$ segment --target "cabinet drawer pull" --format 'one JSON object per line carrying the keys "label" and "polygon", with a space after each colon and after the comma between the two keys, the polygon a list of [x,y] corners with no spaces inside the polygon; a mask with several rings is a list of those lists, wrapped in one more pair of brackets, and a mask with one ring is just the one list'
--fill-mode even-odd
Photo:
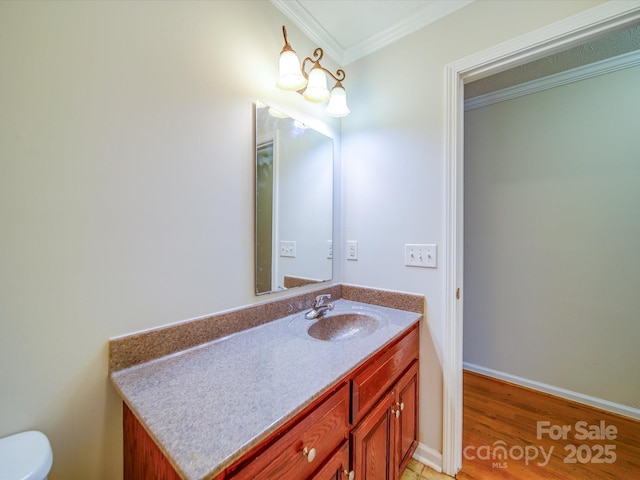
{"label": "cabinet drawer pull", "polygon": [[308,447],[304,447],[303,452],[302,450],[303,455],[307,457],[307,461],[310,463],[311,462],[315,459],[316,453],[316,449],[314,448],[309,449]]}
{"label": "cabinet drawer pull", "polygon": [[355,476],[355,472],[352,470],[353,471],[344,470],[343,473],[347,478],[349,480],[353,480]]}

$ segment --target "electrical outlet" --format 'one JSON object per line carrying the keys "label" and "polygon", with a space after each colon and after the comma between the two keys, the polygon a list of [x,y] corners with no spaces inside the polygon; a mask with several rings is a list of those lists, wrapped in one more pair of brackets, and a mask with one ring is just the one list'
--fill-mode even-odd
{"label": "electrical outlet", "polygon": [[295,258],[296,256],[296,242],[294,241],[280,241],[280,256],[283,257],[291,257]]}
{"label": "electrical outlet", "polygon": [[356,241],[347,241],[347,260],[358,260],[358,242]]}
{"label": "electrical outlet", "polygon": [[405,244],[405,265],[409,266],[431,268],[437,268],[437,246],[433,244]]}

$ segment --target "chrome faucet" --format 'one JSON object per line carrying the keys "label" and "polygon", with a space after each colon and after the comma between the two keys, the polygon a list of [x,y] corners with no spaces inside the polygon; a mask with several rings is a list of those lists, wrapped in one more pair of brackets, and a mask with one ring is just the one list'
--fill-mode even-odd
{"label": "chrome faucet", "polygon": [[305,314],[305,318],[310,320],[318,318],[325,314],[327,310],[332,310],[334,307],[333,303],[329,303],[325,304],[325,300],[331,300],[331,294],[323,294],[317,296],[312,306],[312,309]]}

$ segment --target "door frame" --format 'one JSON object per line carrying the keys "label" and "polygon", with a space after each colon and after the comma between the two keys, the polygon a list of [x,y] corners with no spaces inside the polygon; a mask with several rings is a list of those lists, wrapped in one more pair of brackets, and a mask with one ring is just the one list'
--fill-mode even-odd
{"label": "door frame", "polygon": [[455,475],[462,467],[462,431],[463,401],[462,378],[463,346],[463,291],[463,206],[464,152],[463,148],[464,128],[464,84],[558,52],[589,41],[610,32],[628,27],[640,22],[640,1],[613,0],[450,64],[445,67],[445,184],[444,215],[445,219],[444,312],[445,320],[443,370],[443,426],[442,471],[449,475]]}

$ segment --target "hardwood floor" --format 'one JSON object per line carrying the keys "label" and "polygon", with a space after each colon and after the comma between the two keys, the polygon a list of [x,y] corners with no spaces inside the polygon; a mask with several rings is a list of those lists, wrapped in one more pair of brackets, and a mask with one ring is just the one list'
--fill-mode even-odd
{"label": "hardwood floor", "polygon": [[490,479],[529,480],[546,479],[569,480],[630,480],[640,478],[640,422],[478,374],[464,371],[463,467],[457,478],[461,480],[483,480]]}

